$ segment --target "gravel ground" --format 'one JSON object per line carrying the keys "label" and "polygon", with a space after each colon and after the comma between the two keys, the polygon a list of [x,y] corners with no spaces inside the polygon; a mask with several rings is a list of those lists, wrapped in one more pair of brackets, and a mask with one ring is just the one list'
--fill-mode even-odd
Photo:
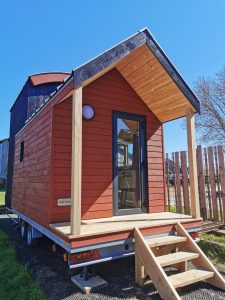
{"label": "gravel ground", "polygon": [[[17,226],[4,215],[0,215],[0,228],[7,233],[10,239],[15,246],[18,259],[27,266],[32,275],[40,284],[49,299],[56,300],[86,299],[90,300],[101,299],[148,299],[157,300],[161,299],[152,284],[148,284],[143,288],[136,287],[134,280],[134,258],[129,258],[101,264],[95,267],[97,274],[109,282],[109,286],[95,293],[89,295],[85,295],[70,281],[70,273],[66,263],[62,261],[63,251],[58,248],[56,253],[51,253],[51,241],[46,238],[41,238],[39,245],[35,248],[31,249],[27,247],[26,242],[21,239]],[[178,292],[182,299],[225,299],[225,292],[212,287],[204,283],[199,283],[179,290]]]}

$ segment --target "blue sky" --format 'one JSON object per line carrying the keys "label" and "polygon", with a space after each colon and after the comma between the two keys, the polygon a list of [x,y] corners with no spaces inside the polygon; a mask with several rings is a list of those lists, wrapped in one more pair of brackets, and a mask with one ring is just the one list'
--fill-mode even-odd
{"label": "blue sky", "polygon": [[[30,74],[51,71],[69,71],[143,28],[148,27],[166,53],[190,86],[192,87],[195,80],[202,75],[210,76],[217,72],[225,62],[225,1],[221,0],[172,0],[168,1],[162,0],[153,1],[149,0],[144,0],[78,1],[71,0],[61,1],[56,0],[22,1],[3,0],[0,5],[0,36],[1,40],[0,53],[1,60],[0,69],[0,112],[0,139],[7,137],[9,130],[9,110],[23,85]],[[165,149],[169,152],[186,148],[186,138],[185,131],[181,129],[179,120],[165,125]]]}

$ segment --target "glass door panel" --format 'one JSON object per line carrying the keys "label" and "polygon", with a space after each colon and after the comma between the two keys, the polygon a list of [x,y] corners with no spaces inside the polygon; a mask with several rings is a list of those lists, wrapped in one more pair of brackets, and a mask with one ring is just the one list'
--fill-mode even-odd
{"label": "glass door panel", "polygon": [[143,212],[143,193],[145,189],[144,185],[145,181],[143,175],[143,170],[145,159],[145,155],[144,151],[145,147],[143,143],[145,134],[145,120],[141,117],[115,112],[114,119],[114,194],[115,214],[125,214]]}

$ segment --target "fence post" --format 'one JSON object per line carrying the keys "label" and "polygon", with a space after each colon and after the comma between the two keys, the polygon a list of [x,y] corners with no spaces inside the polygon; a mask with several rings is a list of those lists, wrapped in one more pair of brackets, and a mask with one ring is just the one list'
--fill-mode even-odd
{"label": "fence post", "polygon": [[209,180],[209,174],[208,163],[208,159],[207,154],[208,156],[207,149],[208,148],[204,148],[204,152],[205,168],[205,176],[207,188],[208,200],[209,212],[209,216],[211,220],[212,218],[212,213],[211,196]]}
{"label": "fence post", "polygon": [[216,190],[215,175],[214,160],[213,153],[213,149],[212,147],[208,147],[208,150],[209,166],[210,181],[211,189],[212,204],[213,210],[213,217],[214,221],[218,221],[218,210],[217,199]]}
{"label": "fence post", "polygon": [[197,163],[198,179],[199,191],[200,203],[200,207],[201,215],[205,221],[207,218],[206,206],[205,191],[205,186],[203,168],[202,152],[202,148],[199,144],[197,147],[196,153],[197,157]]}
{"label": "fence post", "polygon": [[180,174],[179,157],[179,152],[175,152],[175,173],[176,187],[177,203],[177,205],[178,213],[182,213],[182,209],[181,194],[181,189],[180,178]]}
{"label": "fence post", "polygon": [[[175,180],[176,178],[174,177],[174,195],[176,208],[176,212],[178,212],[178,206],[177,195],[176,180]],[[172,157],[174,168],[174,175],[175,177],[175,154],[173,151],[172,156]]]}
{"label": "fence post", "polygon": [[165,164],[166,178],[167,194],[167,198],[168,208],[169,212],[171,208],[170,205],[170,193],[169,178],[169,160],[168,153],[166,153],[166,160]]}
{"label": "fence post", "polygon": [[222,197],[223,211],[223,221],[225,224],[225,173],[224,158],[223,149],[221,145],[219,145],[218,148],[218,153],[219,169],[219,173],[221,188]]}
{"label": "fence post", "polygon": [[218,157],[217,146],[214,147],[215,163],[215,176],[216,192],[216,196],[218,197],[219,205],[219,214],[218,212],[219,220],[223,221],[222,208],[221,193],[221,189],[219,175]]}
{"label": "fence post", "polygon": [[189,188],[188,179],[187,168],[187,164],[186,151],[181,151],[181,162],[182,180],[183,190],[184,208],[185,214],[190,214],[190,210],[189,195]]}

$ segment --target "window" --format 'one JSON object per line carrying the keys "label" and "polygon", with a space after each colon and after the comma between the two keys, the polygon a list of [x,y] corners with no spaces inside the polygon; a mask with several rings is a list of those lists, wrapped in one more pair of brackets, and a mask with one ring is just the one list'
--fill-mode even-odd
{"label": "window", "polygon": [[24,141],[22,141],[20,145],[20,162],[23,162],[24,158]]}

